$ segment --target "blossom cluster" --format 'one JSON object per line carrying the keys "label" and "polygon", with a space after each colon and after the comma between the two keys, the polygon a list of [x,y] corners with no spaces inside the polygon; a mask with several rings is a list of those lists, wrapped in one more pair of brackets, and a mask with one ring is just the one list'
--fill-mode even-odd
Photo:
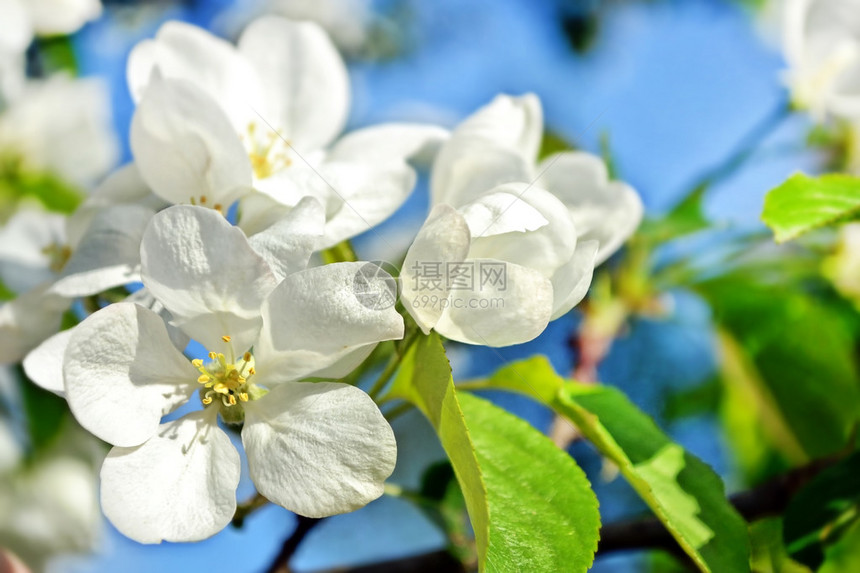
{"label": "blossom cluster", "polygon": [[[234,45],[199,28],[170,21],[131,51],[127,68],[128,86],[136,105],[129,137],[134,161],[108,174],[70,215],[53,214],[24,201],[10,207],[0,234],[0,279],[17,297],[0,307],[0,362],[22,362],[30,380],[65,399],[79,425],[111,446],[100,471],[102,511],[123,534],[143,543],[199,540],[215,534],[234,519],[241,462],[229,432],[238,432],[254,485],[264,498],[303,516],[321,517],[355,510],[380,496],[397,458],[396,438],[376,402],[349,377],[381,343],[436,332],[448,339],[475,345],[504,346],[530,341],[584,299],[594,271],[633,234],[642,216],[642,203],[633,188],[611,177],[602,158],[578,150],[542,156],[543,116],[538,97],[500,95],[450,130],[430,124],[386,123],[344,132],[351,105],[348,70],[331,40],[319,25],[268,15],[250,22]],[[27,124],[28,106],[44,106],[33,96],[0,111],[0,159],[7,148],[20,169],[55,171],[85,188],[112,163],[111,139],[91,125],[66,125],[70,132],[102,142],[97,145],[74,143],[74,150],[45,149],[47,126]],[[431,209],[403,258],[399,279],[400,304],[367,304],[366,291],[385,292],[393,278],[373,263],[320,256],[391,218],[415,189],[419,170],[429,166]],[[417,270],[426,264],[497,268],[505,279],[469,293],[475,304],[453,304],[454,284],[422,281]],[[69,79],[50,79],[41,88],[60,98]],[[430,294],[445,304],[416,304]],[[5,120],[23,130],[1,128]],[[73,153],[90,151],[86,162]]]}

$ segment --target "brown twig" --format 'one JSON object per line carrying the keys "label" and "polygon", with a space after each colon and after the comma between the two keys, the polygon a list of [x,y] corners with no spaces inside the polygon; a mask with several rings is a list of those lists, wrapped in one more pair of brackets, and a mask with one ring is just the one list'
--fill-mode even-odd
{"label": "brown twig", "polygon": [[293,532],[284,542],[280,550],[265,573],[290,573],[289,561],[302,542],[308,534],[322,519],[304,517],[297,515],[297,524],[296,528]]}

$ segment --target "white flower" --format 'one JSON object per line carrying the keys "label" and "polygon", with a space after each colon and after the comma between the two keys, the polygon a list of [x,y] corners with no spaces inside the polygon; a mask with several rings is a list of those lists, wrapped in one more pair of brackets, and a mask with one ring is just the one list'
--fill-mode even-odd
{"label": "white flower", "polygon": [[349,79],[343,62],[326,34],[315,24],[269,16],[254,21],[243,33],[236,47],[193,26],[176,22],[164,23],[154,40],[144,41],[133,49],[128,66],[129,86],[138,105],[131,129],[131,148],[143,176],[155,192],[172,203],[218,204],[224,208],[242,197],[239,225],[251,234],[268,226],[304,196],[314,196],[326,206],[326,226],[321,248],[361,233],[385,219],[401,205],[415,185],[415,173],[406,161],[428,155],[447,133],[438,127],[407,124],[387,124],[361,129],[330,145],[343,128],[349,111]]}
{"label": "white flower", "polygon": [[[605,164],[598,158],[582,152],[563,152],[536,163],[543,130],[540,102],[533,95],[517,98],[502,95],[464,121],[441,148],[432,169],[431,200],[435,206],[407,254],[402,273],[404,304],[425,332],[433,328],[448,338],[472,344],[502,346],[529,341],[542,332],[549,321],[565,314],[583,298],[589,287],[594,266],[606,260],[634,231],[643,215],[640,197],[626,184],[609,180]],[[439,282],[427,281],[428,264],[445,273]],[[466,284],[451,275],[453,269],[462,267],[460,273],[473,275]]]}
{"label": "white flower", "polygon": [[[236,508],[235,491],[239,478],[239,455],[217,423],[219,413],[228,422],[244,421],[242,436],[253,481],[260,493],[275,503],[306,516],[322,516],[354,510],[379,496],[397,455],[392,431],[372,400],[364,392],[346,384],[297,382],[322,371],[340,377],[351,369],[357,355],[366,356],[379,341],[403,337],[403,320],[393,309],[369,310],[357,300],[351,288],[362,263],[341,263],[303,270],[324,223],[320,204],[308,199],[300,204],[296,214],[249,240],[213,210],[189,206],[171,207],[153,217],[141,244],[143,284],[172,314],[176,325],[211,351],[208,360],[188,361],[171,343],[163,320],[153,312],[133,303],[115,303],[91,315],[76,328],[62,354],[65,392],[72,411],[85,428],[114,446],[101,470],[103,511],[120,531],[139,542],[190,541],[212,536],[230,521]],[[161,417],[198,392],[205,408],[162,425]]]}
{"label": "white flower", "polygon": [[860,0],[786,0],[783,4],[783,37],[785,53],[790,67],[787,79],[796,104],[807,108],[820,119],[829,114],[852,118],[860,118]]}
{"label": "white flower", "polygon": [[[75,298],[92,295],[140,280],[140,242],[149,219],[165,204],[150,193],[132,165],[121,169],[104,181],[73,215],[67,217],[39,209],[22,207],[0,231],[0,281],[20,296],[0,306],[0,364],[19,362],[30,351],[59,331],[62,316],[70,307]],[[57,383],[45,385],[56,392]]]}
{"label": "white flower", "polygon": [[92,79],[74,79],[61,74],[45,80],[26,81],[23,91],[0,115],[0,160],[17,162],[20,170],[34,172],[49,172],[86,190],[95,181],[104,176],[115,163],[118,156],[118,143],[113,129],[107,90],[100,80]]}

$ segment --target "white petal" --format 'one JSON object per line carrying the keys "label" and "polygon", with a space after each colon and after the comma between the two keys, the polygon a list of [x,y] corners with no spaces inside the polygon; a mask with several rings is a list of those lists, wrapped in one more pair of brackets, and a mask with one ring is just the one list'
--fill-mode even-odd
{"label": "white petal", "polygon": [[180,329],[172,324],[173,320],[173,315],[151,294],[147,288],[143,287],[126,297],[125,302],[131,302],[139,305],[159,315],[164,322],[171,340],[175,347],[180,351],[184,351],[190,342],[190,338]]}
{"label": "white petal", "polygon": [[50,285],[47,284],[0,305],[0,364],[8,364],[20,362],[25,355],[59,330],[63,314],[69,309],[72,301],[46,292]]}
{"label": "white petal", "polygon": [[28,378],[39,386],[60,396],[65,396],[63,373],[63,365],[65,352],[75,328],[71,328],[53,335],[29,353],[23,361],[23,366]]}
{"label": "white petal", "polygon": [[553,303],[553,292],[551,282],[538,272],[519,265],[486,259],[470,259],[465,262],[475,264],[475,272],[482,275],[481,264],[504,264],[504,286],[486,284],[471,290],[452,290],[448,298],[449,303],[435,327],[436,331],[448,338],[470,344],[498,347],[522,343],[534,339],[546,328],[552,311]]}
{"label": "white petal", "polygon": [[303,153],[324,147],[343,129],[349,109],[349,80],[345,66],[338,52],[324,31],[314,22],[296,22],[275,16],[265,16],[251,23],[243,33],[239,41],[239,51],[254,68],[259,76],[266,99],[263,109],[258,110],[268,122],[281,132]]}
{"label": "white petal", "polygon": [[489,143],[515,151],[532,164],[536,161],[543,133],[543,117],[540,101],[533,93],[518,97],[500,95],[469,117],[456,128],[452,135],[452,141],[461,137],[475,137],[483,139]]}
{"label": "white petal", "polygon": [[[356,262],[352,263],[337,263],[313,268],[290,275],[275,289],[266,301],[263,311],[264,326],[259,342],[255,347],[257,377],[263,385],[301,378],[331,365],[356,348],[383,341],[402,338],[404,326],[402,318],[394,308],[395,287],[394,279],[371,263]],[[390,300],[364,298],[370,281],[375,292],[390,296]]]}
{"label": "white petal", "polygon": [[[514,263],[540,271],[546,277],[550,277],[573,256],[577,241],[576,229],[571,216],[564,204],[547,191],[536,186],[522,183],[507,187],[518,197],[517,201],[524,203],[536,209],[549,223],[533,231],[525,232],[512,232],[490,236],[486,234],[473,236],[470,257],[498,259]],[[516,209],[517,213],[526,208],[513,203],[507,210]]]}
{"label": "white petal", "polygon": [[133,205],[122,205],[103,209],[98,212],[51,290],[66,297],[75,297],[95,294],[111,288],[140,281],[140,246],[144,231],[155,212],[149,208]]}
{"label": "white petal", "polygon": [[102,7],[100,0],[27,0],[36,33],[40,35],[65,35],[73,33],[80,29],[86,22],[97,19],[101,15]]}
{"label": "white petal", "polygon": [[32,39],[33,34],[32,23],[23,0],[5,0],[0,3],[0,52],[14,52],[21,53],[25,52]]}
{"label": "white petal", "polygon": [[306,268],[311,254],[316,248],[322,236],[325,224],[325,214],[322,205],[313,197],[305,197],[279,221],[265,230],[250,237],[250,243],[253,249],[267,261],[277,279],[281,280],[291,274]]}
{"label": "white petal", "polygon": [[464,217],[449,205],[438,205],[431,212],[408,251],[401,272],[401,299],[405,307],[426,335],[433,328],[444,310],[442,302],[447,300],[449,289],[447,278],[448,264],[463,262],[468,256],[470,241],[470,232]]}
{"label": "white petal", "polygon": [[188,81],[155,79],[150,84],[135,112],[131,128],[131,147],[138,167],[143,178],[156,194],[172,203],[187,203],[205,197],[209,206],[221,204],[224,209],[250,190],[252,179],[250,160],[240,139],[224,113],[211,97]]}
{"label": "white petal", "polygon": [[507,184],[495,188],[460,209],[469,227],[472,236],[477,237],[489,236],[512,232],[520,232],[533,231],[548,224],[547,219],[534,207],[524,200],[519,200],[524,188],[514,184]]}
{"label": "white petal", "polygon": [[372,163],[363,164],[362,163],[325,163],[318,171],[324,180],[324,189],[329,195],[329,204],[340,205],[327,219],[325,233],[320,248],[329,247],[371,229],[392,215],[410,195],[416,183],[416,175],[413,169],[403,162],[396,162],[384,164]]}
{"label": "white petal", "polygon": [[141,246],[142,272],[143,282],[150,291],[173,315],[176,323],[190,336],[211,351],[222,351],[227,353],[229,349],[221,339],[226,335],[232,337],[233,348],[240,354],[253,344],[262,323],[260,312],[263,301],[276,285],[275,277],[264,259],[253,250],[241,229],[232,226],[219,214],[211,209],[189,206],[174,206],[155,215],[145,232]]}
{"label": "white petal", "polygon": [[258,401],[248,403],[242,437],[247,454],[251,477],[260,493],[270,500],[298,514],[310,517],[321,517],[353,511],[382,495],[384,480],[392,473],[396,459],[396,444],[392,430],[374,402],[359,389],[344,384],[322,383],[288,383],[278,387]]}
{"label": "white petal", "polygon": [[555,320],[568,312],[582,300],[588,291],[592,278],[599,246],[597,241],[590,240],[588,241],[578,241],[574,255],[570,261],[559,269],[552,277],[553,290],[554,296],[553,313],[550,320]]}
{"label": "white petal", "polygon": [[138,102],[142,99],[154,73],[165,78],[186,80],[207,94],[229,118],[236,133],[242,132],[254,116],[253,108],[261,104],[259,79],[250,65],[238,52],[234,46],[201,28],[178,21],[170,21],[161,26],[154,40],[147,40],[137,44],[128,57],[127,77],[132,96]]}
{"label": "white petal", "polygon": [[435,205],[446,203],[456,207],[461,207],[501,184],[532,180],[532,167],[518,152],[493,145],[482,139],[464,137],[452,138],[442,146],[434,163],[431,175],[431,202]]}
{"label": "white petal", "polygon": [[578,235],[583,240],[598,240],[600,245],[596,264],[600,264],[616,251],[635,231],[643,217],[643,206],[639,195],[630,187],[622,182],[610,181],[605,164],[600,158],[583,152],[566,152],[546,158],[538,168],[542,174],[536,185],[544,187],[561,200],[569,209],[575,223]]}
{"label": "white petal", "polygon": [[344,136],[333,145],[328,156],[328,161],[365,162],[369,163],[376,162],[407,161],[420,166],[430,165],[440,146],[450,135],[447,129],[427,124],[392,123],[372,126],[352,131]]}
{"label": "white petal", "polygon": [[115,445],[132,446],[141,444],[154,434],[163,415],[187,399],[196,388],[197,371],[183,355],[175,349],[168,336],[164,323],[158,315],[136,304],[121,302],[109,306],[95,313],[78,325],[67,346],[64,363],[65,392],[70,408],[83,427],[101,439]]}
{"label": "white petal", "polygon": [[9,289],[17,293],[25,292],[54,277],[54,272],[49,268],[51,260],[44,250],[52,246],[62,247],[67,244],[64,230],[65,216],[36,209],[21,209],[11,217],[5,225],[0,228],[0,278]]}
{"label": "white petal", "polygon": [[217,426],[214,407],[189,414],[178,420],[161,425],[155,435],[142,445],[132,448],[114,447],[105,460],[101,472],[101,501],[104,513],[121,533],[141,543],[159,543],[163,540],[177,542],[197,541],[210,537],[225,527],[233,517],[236,507],[236,491],[240,476],[240,459],[228,436]]}

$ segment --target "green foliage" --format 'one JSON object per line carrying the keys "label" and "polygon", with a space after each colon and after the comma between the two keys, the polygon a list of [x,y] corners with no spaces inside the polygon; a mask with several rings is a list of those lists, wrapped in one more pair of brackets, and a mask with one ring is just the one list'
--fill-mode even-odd
{"label": "green foliage", "polygon": [[716,322],[727,335],[722,346],[724,375],[731,376],[728,382],[743,385],[745,408],[753,407],[760,426],[769,434],[772,444],[791,461],[800,462],[807,458],[825,456],[843,447],[860,413],[860,389],[854,358],[853,327],[845,313],[791,285],[762,284],[741,276],[725,276],[702,284],[697,287],[713,307]]}
{"label": "green foliage", "polygon": [[37,173],[24,170],[14,161],[4,161],[0,157],[0,220],[4,219],[4,213],[19,200],[30,198],[40,201],[48,210],[63,213],[72,213],[83,200],[83,195],[76,189],[70,186],[59,178],[49,173]]}
{"label": "green foliage", "polygon": [[[823,563],[830,564],[818,570],[831,572],[860,570],[860,531],[860,514],[860,478],[860,451],[850,456],[822,472],[794,496],[785,513],[783,537],[791,557],[817,570]],[[846,565],[841,570],[837,565]]]}
{"label": "green foliage", "polygon": [[23,370],[19,366],[20,390],[27,421],[28,433],[33,453],[37,453],[50,446],[60,433],[64,423],[68,417],[68,407],[65,400],[54,394],[37,386],[25,377]]}
{"label": "green foliage", "polygon": [[769,192],[766,196],[762,220],[774,231],[776,242],[784,242],[816,228],[854,217],[860,210],[860,178],[842,174],[830,174],[814,178],[798,173],[779,186]]}
{"label": "green foliage", "polygon": [[481,569],[494,572],[517,571],[586,571],[591,565],[596,548],[600,523],[596,499],[583,472],[569,456],[555,447],[550,440],[525,422],[484,400],[455,390],[448,362],[438,335],[418,339],[407,353],[389,395],[408,400],[423,412],[437,432],[462,489],[476,538]]}
{"label": "green foliage", "polygon": [[782,540],[782,519],[778,517],[770,517],[758,521],[750,525],[750,538],[752,547],[751,568],[754,573],[812,573],[809,568],[791,559],[788,554]]}
{"label": "green foliage", "polygon": [[565,381],[556,374],[544,357],[534,358],[508,365],[486,381],[485,387],[511,390],[526,394],[551,407],[576,425],[579,430],[601,453],[618,466],[621,473],[662,522],[684,550],[703,572],[746,571],[749,553],[746,524],[726,500],[721,480],[708,466],[675,444],[643,413],[620,392],[611,388]]}

